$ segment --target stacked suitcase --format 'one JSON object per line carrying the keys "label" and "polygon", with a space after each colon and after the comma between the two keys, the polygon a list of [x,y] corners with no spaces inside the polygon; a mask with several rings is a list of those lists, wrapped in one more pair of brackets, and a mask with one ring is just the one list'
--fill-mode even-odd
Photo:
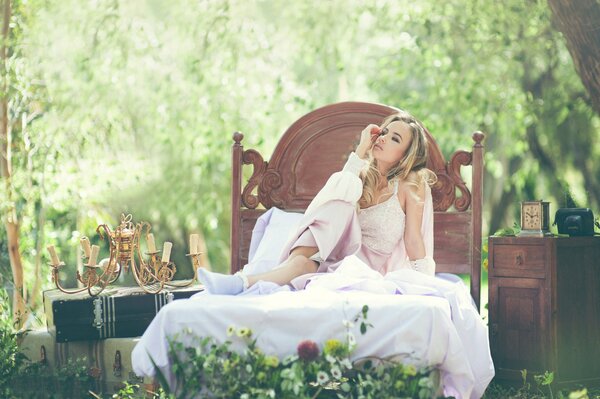
{"label": "stacked suitcase", "polygon": [[154,383],[138,377],[132,372],[131,353],[138,340],[159,310],[164,306],[174,300],[185,299],[202,290],[201,286],[196,285],[190,287],[165,291],[158,294],[147,294],[139,288],[119,287],[108,289],[99,296],[91,297],[86,293],[76,294],[65,294],[56,289],[44,291],[44,305],[47,321],[47,329],[28,331],[21,338],[20,346],[21,352],[34,362],[39,362],[53,370],[77,359],[85,358],[91,374],[96,379],[96,391],[107,393],[117,392],[127,382],[149,388]]}

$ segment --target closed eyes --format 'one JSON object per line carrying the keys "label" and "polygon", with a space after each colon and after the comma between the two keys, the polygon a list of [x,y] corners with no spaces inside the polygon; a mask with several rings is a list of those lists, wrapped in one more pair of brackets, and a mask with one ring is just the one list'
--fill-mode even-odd
{"label": "closed eyes", "polygon": [[[402,139],[401,137],[397,132],[393,132],[393,135],[392,140],[398,143],[403,140]],[[389,133],[389,129],[386,127],[380,130],[380,136],[383,136]]]}

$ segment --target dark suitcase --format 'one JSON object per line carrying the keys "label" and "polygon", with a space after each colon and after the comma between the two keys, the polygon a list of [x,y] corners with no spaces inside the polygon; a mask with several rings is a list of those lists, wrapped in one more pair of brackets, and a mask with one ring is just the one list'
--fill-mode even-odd
{"label": "dark suitcase", "polygon": [[44,291],[44,307],[47,320],[48,331],[55,336],[57,342],[64,342],[113,338],[136,337],[142,335],[158,311],[165,305],[173,300],[188,298],[203,289],[200,285],[194,285],[190,287],[165,290],[158,294],[148,294],[137,287],[117,287],[105,289],[100,295],[91,298],[86,292],[75,294],[66,294],[57,289]]}

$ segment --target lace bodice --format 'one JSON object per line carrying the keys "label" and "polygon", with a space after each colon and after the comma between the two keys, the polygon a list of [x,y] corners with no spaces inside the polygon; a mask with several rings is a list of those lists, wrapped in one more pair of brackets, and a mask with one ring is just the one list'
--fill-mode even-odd
{"label": "lace bodice", "polygon": [[359,210],[358,217],[361,228],[363,244],[376,252],[388,254],[392,253],[394,249],[403,236],[405,227],[405,214],[401,207],[397,197],[398,184],[396,181],[394,193],[390,198],[383,202],[370,207]]}

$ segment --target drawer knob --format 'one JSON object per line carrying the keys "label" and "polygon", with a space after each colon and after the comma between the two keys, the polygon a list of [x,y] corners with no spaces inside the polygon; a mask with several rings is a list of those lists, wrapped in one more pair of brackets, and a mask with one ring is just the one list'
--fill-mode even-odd
{"label": "drawer knob", "polygon": [[519,266],[523,264],[523,257],[521,253],[520,253],[518,254],[517,255],[515,261],[516,265],[520,265]]}

